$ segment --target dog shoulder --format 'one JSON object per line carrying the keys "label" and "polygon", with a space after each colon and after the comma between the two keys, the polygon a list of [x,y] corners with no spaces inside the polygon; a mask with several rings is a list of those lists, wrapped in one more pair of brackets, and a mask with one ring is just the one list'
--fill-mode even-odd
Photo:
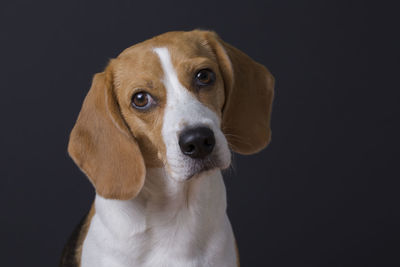
{"label": "dog shoulder", "polygon": [[84,216],[80,222],[75,228],[63,250],[61,259],[59,267],[81,267],[80,263],[83,243],[86,237],[91,220],[94,214],[94,205],[92,205],[90,211]]}

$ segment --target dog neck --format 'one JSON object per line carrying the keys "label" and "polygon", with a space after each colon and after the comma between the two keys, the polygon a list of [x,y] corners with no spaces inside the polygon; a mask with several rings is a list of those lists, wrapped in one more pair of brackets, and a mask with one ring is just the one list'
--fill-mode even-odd
{"label": "dog neck", "polygon": [[[105,199],[97,195],[95,205],[96,213],[103,222],[109,229],[113,229],[112,225],[118,225],[115,234],[121,233],[125,236],[130,236],[158,226],[163,226],[167,223],[178,223],[179,215],[183,214],[197,217],[201,220],[206,220],[211,217],[216,219],[215,216],[223,216],[226,211],[226,192],[221,173],[218,169],[202,173],[198,176],[184,182],[174,180],[168,176],[164,168],[158,168],[156,169],[148,169],[146,177],[146,181],[141,192],[136,198],[129,200],[113,200]],[[130,235],[125,234],[131,231]]]}
{"label": "dog neck", "polygon": [[[221,266],[225,266],[226,262],[233,262],[235,257],[233,234],[226,213],[226,190],[220,170],[207,171],[185,182],[175,181],[169,177],[164,169],[149,169],[147,172],[146,181],[141,192],[136,198],[129,200],[110,200],[97,195],[95,202],[95,213],[84,245],[82,259],[83,266],[88,262],[87,266],[98,264],[98,253],[93,252],[94,248],[109,255],[103,255],[113,262],[119,262],[120,266],[132,266],[121,262],[135,263],[144,266],[166,266],[163,262],[174,259],[168,266],[190,266],[187,259],[197,258],[203,260],[221,261]],[[198,262],[195,266],[208,266],[206,264]],[[111,253],[118,250],[118,257]],[[227,261],[227,257],[233,258],[233,259]],[[125,258],[120,256],[125,254]]]}

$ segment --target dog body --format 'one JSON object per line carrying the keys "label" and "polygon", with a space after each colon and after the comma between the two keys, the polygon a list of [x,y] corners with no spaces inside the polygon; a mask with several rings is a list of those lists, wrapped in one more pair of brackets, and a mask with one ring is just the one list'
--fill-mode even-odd
{"label": "dog body", "polygon": [[161,35],[127,49],[111,61],[104,72],[96,75],[71,135],[68,150],[71,156],[96,188],[96,198],[91,211],[77,233],[77,237],[62,259],[61,266],[106,267],[155,266],[238,266],[238,261],[232,229],[226,213],[226,191],[220,170],[228,168],[231,162],[231,150],[244,154],[254,153],[265,147],[271,138],[269,124],[274,82],[268,70],[235,48],[223,42],[215,33],[206,31],[172,32]]}
{"label": "dog body", "polygon": [[95,205],[96,213],[93,217],[82,249],[82,266],[174,266],[178,267],[203,266],[236,266],[235,242],[229,221],[226,214],[226,204],[225,189],[221,174],[218,170],[203,174],[199,179],[192,179],[187,183],[180,183],[168,178],[162,169],[151,169],[146,177],[146,181],[143,189],[146,193],[140,195],[133,200],[111,200],[96,196]]}

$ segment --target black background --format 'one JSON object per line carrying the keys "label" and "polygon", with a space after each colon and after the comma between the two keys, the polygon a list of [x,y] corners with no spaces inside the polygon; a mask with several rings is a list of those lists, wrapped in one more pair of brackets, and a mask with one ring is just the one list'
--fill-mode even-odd
{"label": "black background", "polygon": [[1,142],[0,185],[0,244],[1,266],[56,266],[63,246],[73,228],[90,206],[94,195],[91,185],[66,154],[68,137],[94,73],[101,71],[110,57],[115,57],[126,47],[169,30],[214,29],[226,41],[236,46],[270,69],[277,80],[272,120],[273,139],[268,148],[259,154],[245,157],[236,155],[234,171],[227,175],[228,211],[240,249],[242,266],[400,266],[399,222],[399,130],[399,39],[398,6],[387,6],[384,1],[256,1],[234,2],[188,1],[27,1],[2,1],[0,8],[0,85]]}

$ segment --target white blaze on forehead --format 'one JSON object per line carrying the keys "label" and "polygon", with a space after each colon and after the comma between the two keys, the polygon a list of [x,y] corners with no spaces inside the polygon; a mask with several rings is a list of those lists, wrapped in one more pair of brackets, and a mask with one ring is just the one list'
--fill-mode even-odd
{"label": "white blaze on forehead", "polygon": [[228,149],[225,137],[220,130],[220,120],[216,113],[212,111],[195,98],[179,81],[176,71],[172,63],[169,51],[166,47],[161,47],[152,49],[158,55],[164,74],[162,80],[166,90],[166,106],[164,111],[164,115],[162,131],[162,136],[167,149],[166,153],[170,174],[174,178],[181,179],[187,172],[187,157],[182,154],[179,147],[178,140],[180,132],[187,127],[206,126],[213,130],[216,140],[216,150],[222,150],[217,148],[223,146],[222,157],[227,158]]}
{"label": "white blaze on forehead", "polygon": [[179,81],[175,70],[172,64],[169,52],[167,48],[164,47],[160,48],[155,48],[154,50],[157,54],[159,56],[162,67],[164,74],[163,81],[167,91],[167,105],[171,103],[171,101],[168,101],[172,97],[170,96],[179,97],[180,93],[187,89],[182,86]]}
{"label": "white blaze on forehead", "polygon": [[[179,81],[178,76],[172,63],[169,51],[166,47],[156,48],[153,51],[159,56],[163,72],[164,72],[163,81],[167,95],[167,107],[165,112],[167,117],[171,115],[171,110],[179,110],[184,113],[174,114],[176,122],[184,122],[190,125],[202,124],[208,126],[212,126],[209,124],[216,123],[218,127],[220,122],[216,114],[196,99]],[[169,117],[168,119],[174,119]]]}

